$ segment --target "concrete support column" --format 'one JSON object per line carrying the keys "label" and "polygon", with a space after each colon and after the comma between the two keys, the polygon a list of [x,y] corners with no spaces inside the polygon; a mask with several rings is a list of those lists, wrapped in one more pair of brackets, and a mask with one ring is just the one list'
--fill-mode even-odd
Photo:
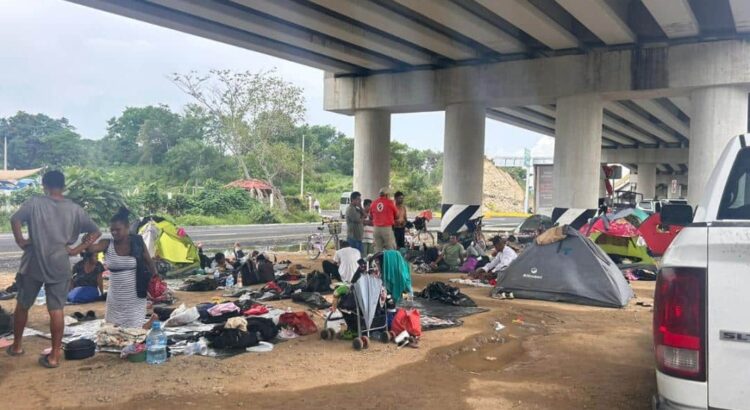
{"label": "concrete support column", "polygon": [[728,140],[737,135],[746,133],[748,129],[748,92],[746,88],[738,86],[719,86],[694,90],[690,95],[692,110],[691,114],[690,135],[688,193],[688,202],[695,207],[699,202],[705,186],[716,163]]}
{"label": "concrete support column", "polygon": [[598,95],[589,94],[558,98],[556,104],[557,117],[556,115],[553,182],[554,188],[554,206],[564,208],[597,209],[600,183],[601,155],[602,111],[602,101]]}
{"label": "concrete support column", "polygon": [[476,103],[459,103],[446,106],[445,116],[444,159],[442,191],[443,199],[441,227],[442,232],[451,233],[456,232],[469,220],[481,215],[481,207],[483,196],[484,157],[485,137],[485,105]]}
{"label": "concrete support column", "polygon": [[365,199],[377,199],[380,188],[389,186],[390,164],[390,112],[378,110],[360,110],[355,113],[355,121],[353,189],[360,192]]}
{"label": "concrete support column", "polygon": [[656,185],[656,164],[643,163],[638,165],[637,180],[637,192],[642,194],[644,199],[652,199],[655,197]]}

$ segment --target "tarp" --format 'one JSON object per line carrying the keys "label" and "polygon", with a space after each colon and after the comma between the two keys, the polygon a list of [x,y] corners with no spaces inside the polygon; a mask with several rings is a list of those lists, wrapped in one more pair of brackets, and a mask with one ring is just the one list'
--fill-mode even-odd
{"label": "tarp", "polygon": [[537,214],[529,216],[517,229],[516,232],[520,233],[525,232],[535,232],[541,227],[545,230],[552,227],[553,223],[551,218],[545,215]]}
{"label": "tarp", "polygon": [[661,213],[657,213],[652,215],[644,222],[639,227],[639,232],[646,242],[653,255],[660,256],[664,254],[669,246],[678,234],[684,227],[676,225],[671,225],[667,227],[669,229],[661,229]]}
{"label": "tarp", "polygon": [[19,180],[36,174],[40,172],[44,168],[36,168],[38,169],[20,170],[0,170],[0,180],[4,181]]}
{"label": "tarp", "polygon": [[601,218],[597,218],[593,223],[588,224],[581,228],[581,232],[590,236],[593,233],[597,232],[604,233],[611,236],[626,238],[636,237],[639,236],[638,228],[625,219],[608,219],[603,217]]}
{"label": "tarp", "polygon": [[546,245],[532,244],[501,273],[493,293],[506,292],[513,292],[516,298],[522,298],[566,302],[607,307],[624,307],[632,297],[632,290],[619,269],[611,258],[579,231],[570,227],[566,227],[564,240]]}
{"label": "tarp", "polygon": [[640,209],[636,208],[625,208],[613,214],[610,219],[614,220],[619,219],[624,219],[626,220],[636,227],[639,227],[650,215],[646,212]]}
{"label": "tarp", "polygon": [[199,262],[198,249],[189,236],[172,223],[162,218],[156,217],[146,217],[137,226],[137,232],[143,236],[147,246],[153,257],[157,257],[165,260],[173,264],[195,264]]}

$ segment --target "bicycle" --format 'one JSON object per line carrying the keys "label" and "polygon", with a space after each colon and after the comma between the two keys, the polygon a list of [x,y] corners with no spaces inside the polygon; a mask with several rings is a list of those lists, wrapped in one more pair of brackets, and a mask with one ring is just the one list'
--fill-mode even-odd
{"label": "bicycle", "polygon": [[432,218],[432,213],[429,211],[422,211],[410,225],[409,234],[407,239],[410,248],[426,246],[427,247],[434,247],[436,243],[434,236],[428,229],[428,223]]}
{"label": "bicycle", "polygon": [[[316,232],[308,236],[306,250],[309,259],[314,260],[318,258],[320,254],[325,252],[331,242],[333,242],[334,250],[339,250],[339,236],[341,233],[341,222],[330,218],[324,218],[320,226],[316,227],[318,232]],[[323,232],[326,228],[327,226],[330,236],[327,241],[324,242],[325,236]]]}

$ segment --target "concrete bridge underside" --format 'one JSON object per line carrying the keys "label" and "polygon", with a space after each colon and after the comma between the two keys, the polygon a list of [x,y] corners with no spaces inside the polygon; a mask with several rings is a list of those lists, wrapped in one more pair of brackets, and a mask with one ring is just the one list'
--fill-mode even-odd
{"label": "concrete bridge underside", "polygon": [[325,109],[355,116],[355,154],[354,187],[370,197],[389,182],[387,144],[390,140],[390,114],[397,113],[445,110],[445,147],[444,204],[463,219],[481,201],[482,169],[472,165],[483,155],[485,117],[495,119],[555,137],[555,205],[567,208],[593,208],[599,196],[599,175],[601,162],[623,162],[638,171],[638,188],[648,197],[662,178],[688,179],[690,202],[695,204],[727,139],[748,130],[748,88],[750,81],[750,0],[687,1],[677,0],[218,0],[70,0],[81,4],[290,60],[325,70]]}

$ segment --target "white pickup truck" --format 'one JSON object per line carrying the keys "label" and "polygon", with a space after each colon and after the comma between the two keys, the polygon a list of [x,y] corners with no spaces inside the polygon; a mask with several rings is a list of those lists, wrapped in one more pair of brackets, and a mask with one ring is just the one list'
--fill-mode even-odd
{"label": "white pickup truck", "polygon": [[654,342],[657,366],[657,378],[658,392],[653,401],[654,409],[750,409],[750,147],[745,146],[750,140],[750,134],[733,138],[725,149],[708,182],[691,224],[681,231],[665,254],[656,285],[654,309]]}

